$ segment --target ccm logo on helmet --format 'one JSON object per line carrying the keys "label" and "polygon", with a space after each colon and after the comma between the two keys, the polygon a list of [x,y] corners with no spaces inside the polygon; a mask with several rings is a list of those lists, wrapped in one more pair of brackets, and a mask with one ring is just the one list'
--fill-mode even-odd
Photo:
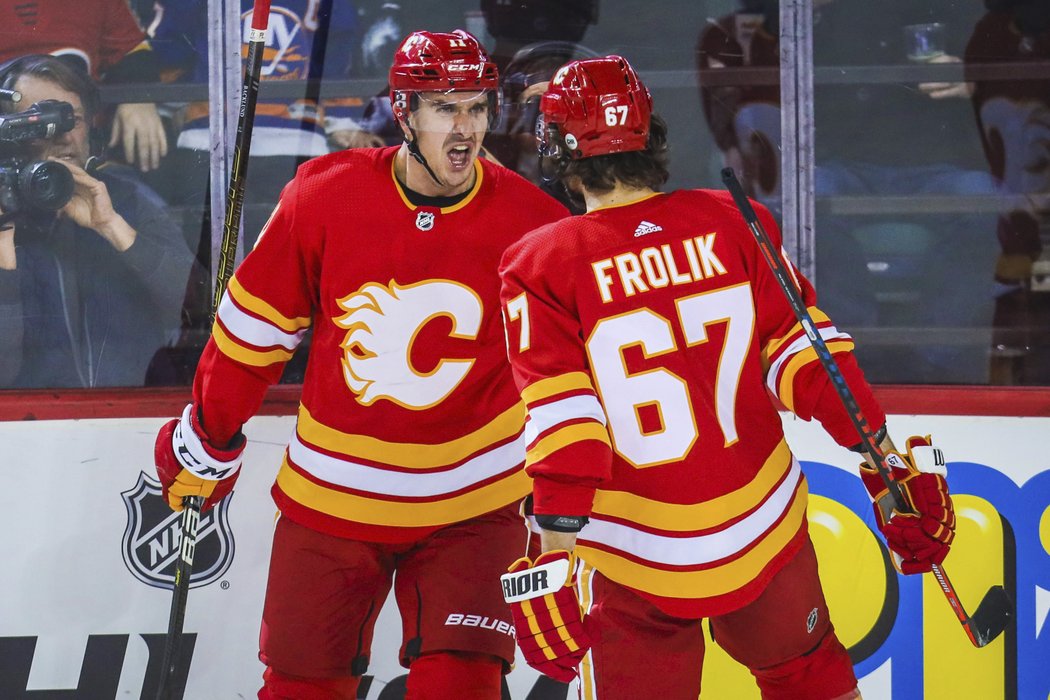
{"label": "ccm logo on helmet", "polygon": [[479,72],[481,69],[481,64],[449,64],[446,69],[451,72]]}

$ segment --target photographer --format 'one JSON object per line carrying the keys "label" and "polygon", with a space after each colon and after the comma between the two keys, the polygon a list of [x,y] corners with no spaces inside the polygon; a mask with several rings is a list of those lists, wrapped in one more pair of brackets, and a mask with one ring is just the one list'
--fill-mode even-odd
{"label": "photographer", "polygon": [[[0,386],[31,387],[131,386],[143,384],[151,357],[177,329],[192,258],[175,223],[167,215],[159,197],[136,179],[135,171],[115,165],[87,166],[91,152],[89,132],[98,104],[97,90],[88,76],[49,55],[28,55],[6,65],[0,73],[0,87],[22,93],[20,102],[0,102],[0,112],[20,112],[43,100],[58,100],[73,106],[73,127],[46,140],[32,141],[26,154],[32,160],[61,162],[73,176],[72,197],[55,213],[26,203],[0,233]],[[18,161],[5,157],[3,166],[9,168]]]}
{"label": "photographer", "polygon": [[[107,85],[138,84],[156,84],[161,77],[148,37],[125,0],[21,0],[0,3],[0,61],[7,61],[23,55],[48,53],[62,58]],[[125,162],[136,165],[143,173],[157,169],[168,150],[167,135],[155,103],[119,103],[112,112],[109,146],[119,151]]]}

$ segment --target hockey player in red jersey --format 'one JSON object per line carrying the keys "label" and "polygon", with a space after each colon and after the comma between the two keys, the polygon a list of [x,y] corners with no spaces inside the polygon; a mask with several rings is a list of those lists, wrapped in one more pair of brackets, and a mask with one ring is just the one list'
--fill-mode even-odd
{"label": "hockey player in red jersey", "polygon": [[516,506],[530,489],[523,466],[525,408],[511,379],[500,318],[498,264],[503,251],[527,231],[567,215],[565,208],[519,176],[478,156],[484,135],[499,111],[497,70],[473,35],[417,31],[397,49],[389,77],[393,109],[405,137],[401,147],[342,151],[307,161],[284,191],[258,242],[231,280],[195,378],[192,405],[162,430],[157,443],[157,471],[173,509],[187,496],[204,495],[207,507],[231,490],[245,442],[241,427],[258,408],[268,385],[275,382],[308,328],[314,331],[297,423],[272,493],[281,514],[275,531],[262,624],[260,657],[266,666],[260,698],[352,698],[367,666],[374,622],[392,586],[404,623],[400,661],[408,668],[408,698],[489,699],[500,696],[500,678],[515,656],[510,612],[493,583],[521,551],[521,523]]}
{"label": "hockey player in red jersey", "polygon": [[[704,642],[700,621],[707,617],[719,645],[752,672],[764,698],[817,700],[860,697],[851,662],[829,619],[806,522],[807,482],[787,444],[771,394],[802,419],[817,419],[842,446],[854,446],[859,438],[795,316],[728,193],[703,190],[657,191],[668,177],[666,127],[651,111],[651,96],[624,59],[613,56],[573,62],[558,71],[541,100],[541,154],[548,170],[585,201],[587,213],[546,225],[510,247],[501,261],[502,300],[514,376],[528,408],[526,470],[533,479],[532,527],[541,535],[542,555],[517,561],[501,581],[516,622],[518,643],[530,665],[562,681],[579,675],[586,689],[580,697],[694,699],[700,694]],[[943,560],[953,536],[954,518],[940,455],[925,438],[910,438],[902,455],[885,435],[885,418],[852,355],[853,341],[816,308],[811,283],[790,266],[811,315],[836,359],[920,515],[880,514],[879,524],[903,573],[920,572]],[[878,501],[886,491],[871,466],[861,466],[865,484]],[[779,249],[781,235],[767,209],[754,205]],[[574,583],[578,583],[587,614],[582,616]]]}

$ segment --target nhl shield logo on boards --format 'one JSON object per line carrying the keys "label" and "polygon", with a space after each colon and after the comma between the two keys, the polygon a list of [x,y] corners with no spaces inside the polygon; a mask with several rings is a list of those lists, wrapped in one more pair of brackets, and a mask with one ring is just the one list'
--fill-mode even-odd
{"label": "nhl shield logo on boards", "polygon": [[[173,512],[162,495],[162,489],[156,480],[140,472],[136,486],[121,494],[127,510],[128,519],[122,542],[122,555],[128,570],[140,581],[151,586],[169,589],[174,585],[175,568],[181,545],[181,513]],[[234,552],[234,540],[228,519],[230,498],[226,498],[213,508],[201,515],[193,558],[193,568],[190,580],[190,588],[204,586],[214,582],[224,575],[232,563]]]}
{"label": "nhl shield logo on boards", "polygon": [[415,222],[418,229],[422,231],[428,231],[432,229],[435,222],[435,214],[432,212],[420,211],[417,215],[416,222]]}

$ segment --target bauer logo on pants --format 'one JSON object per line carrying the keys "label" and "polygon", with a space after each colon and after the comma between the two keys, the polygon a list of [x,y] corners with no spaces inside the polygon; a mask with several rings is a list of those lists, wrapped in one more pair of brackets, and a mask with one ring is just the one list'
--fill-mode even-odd
{"label": "bauer logo on pants", "polygon": [[[127,510],[128,519],[122,542],[122,554],[128,570],[139,580],[148,585],[163,588],[173,588],[175,565],[181,546],[181,514],[172,511],[163,497],[161,487],[156,480],[140,472],[136,486],[121,494]],[[219,579],[230,567],[234,554],[234,541],[228,518],[230,500],[228,496],[216,506],[200,516],[190,580],[190,588],[207,585]]]}

